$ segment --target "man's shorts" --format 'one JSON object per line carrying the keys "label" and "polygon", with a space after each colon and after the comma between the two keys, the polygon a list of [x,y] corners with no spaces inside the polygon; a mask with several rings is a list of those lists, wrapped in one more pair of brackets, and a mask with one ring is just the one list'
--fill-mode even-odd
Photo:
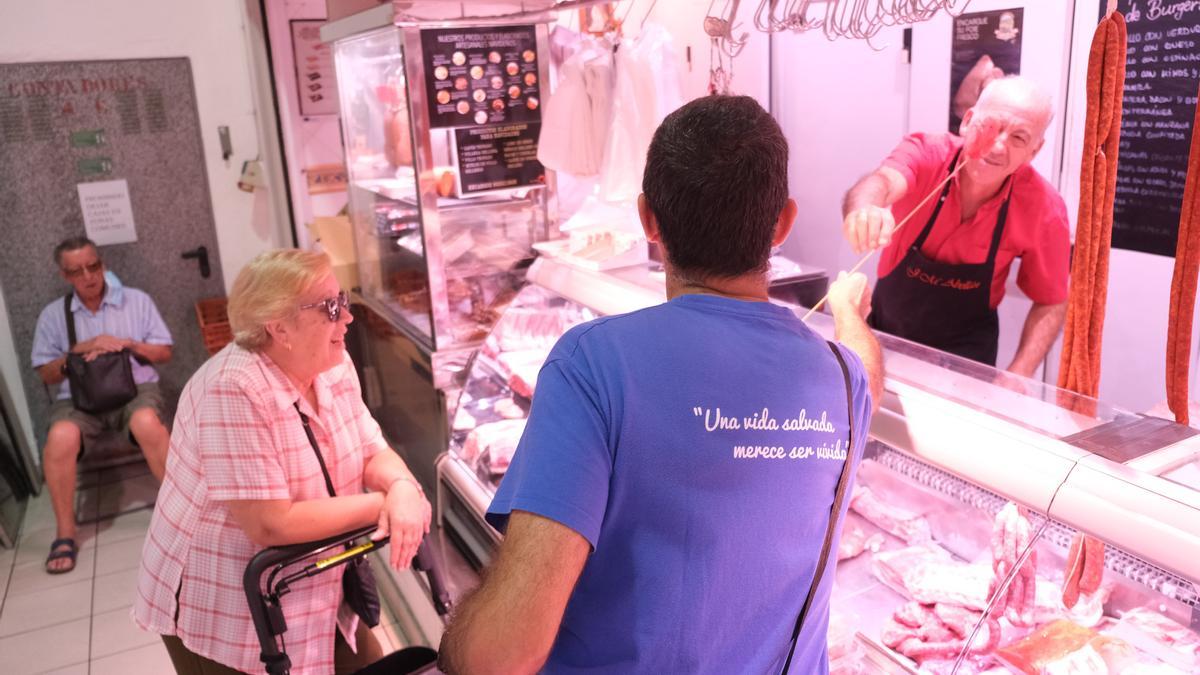
{"label": "man's shorts", "polygon": [[53,426],[56,422],[64,420],[74,423],[80,429],[82,436],[82,447],[86,447],[104,432],[111,430],[119,431],[122,436],[128,437],[130,433],[129,426],[133,413],[142,408],[153,408],[161,421],[163,407],[160,389],[157,381],[137,385],[138,394],[131,401],[121,408],[97,415],[76,410],[70,398],[56,400],[49,408],[49,426]]}

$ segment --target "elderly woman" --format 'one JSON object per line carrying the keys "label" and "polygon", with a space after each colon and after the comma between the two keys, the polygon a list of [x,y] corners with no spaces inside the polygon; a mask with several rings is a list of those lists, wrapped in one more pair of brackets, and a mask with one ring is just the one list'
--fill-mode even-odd
{"label": "elderly woman", "polygon": [[[163,484],[144,546],[133,617],[142,628],[162,635],[177,673],[261,672],[260,650],[240,582],[248,562],[261,548],[317,540],[377,522],[377,536],[391,535],[390,562],[397,570],[408,566],[429,526],[430,508],[420,487],[397,454],[390,450],[362,401],[360,386],[343,341],[352,316],[325,255],[291,249],[263,253],[241,270],[230,293],[228,310],[235,341],[200,367],[181,393]],[[285,605],[287,650],[296,674],[350,672],[383,656],[376,640],[343,601],[341,570],[316,576],[289,593]],[[329,497],[318,451],[338,496]]]}

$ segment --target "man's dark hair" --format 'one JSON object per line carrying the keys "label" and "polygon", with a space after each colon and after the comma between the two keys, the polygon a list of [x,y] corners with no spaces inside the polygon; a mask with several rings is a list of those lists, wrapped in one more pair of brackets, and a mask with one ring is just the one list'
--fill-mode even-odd
{"label": "man's dark hair", "polygon": [[61,261],[62,255],[66,252],[82,249],[90,246],[98,252],[98,249],[93,241],[86,236],[75,236],[65,239],[56,246],[54,250],[54,259],[57,265],[61,267]]}
{"label": "man's dark hair", "polygon": [[771,244],[778,218],[788,199],[788,147],[778,123],[752,98],[745,96],[709,96],[692,101],[667,116],[656,131],[648,150],[642,190],[658,223],[666,255],[676,273],[687,279],[725,278],[768,269]]}

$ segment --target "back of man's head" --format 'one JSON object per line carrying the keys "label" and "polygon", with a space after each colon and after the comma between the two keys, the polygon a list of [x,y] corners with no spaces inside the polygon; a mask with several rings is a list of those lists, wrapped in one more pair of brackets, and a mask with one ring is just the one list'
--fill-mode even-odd
{"label": "back of man's head", "polygon": [[788,200],[788,147],[778,123],[752,98],[744,96],[711,96],[694,100],[667,116],[655,133],[648,151],[642,189],[649,207],[657,221],[668,260],[675,272],[686,279],[725,278],[766,270],[776,223]]}
{"label": "back of man's head", "polygon": [[80,235],[66,238],[57,245],[53,252],[55,263],[61,267],[62,263],[62,257],[64,253],[90,247],[97,250],[95,243],[86,236]]}

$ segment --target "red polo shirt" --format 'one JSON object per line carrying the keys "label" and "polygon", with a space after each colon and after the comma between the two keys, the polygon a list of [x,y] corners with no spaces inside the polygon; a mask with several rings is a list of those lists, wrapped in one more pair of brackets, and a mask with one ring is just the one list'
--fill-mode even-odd
{"label": "red polo shirt", "polygon": [[[1010,177],[1012,197],[996,263],[990,296],[991,308],[996,308],[1003,297],[1010,268],[1015,258],[1021,259],[1017,280],[1019,288],[1037,304],[1055,304],[1067,301],[1070,249],[1069,226],[1065,204],[1055,190],[1032,166],[1025,164]],[[938,218],[921,250],[925,255],[942,263],[985,263],[1000,209],[1009,187],[982,205],[971,220],[961,223],[959,179],[956,175]],[[891,207],[897,223],[945,178],[951,159],[962,144],[962,138],[949,134],[929,135],[918,133],[904,138],[882,164],[901,172],[908,184],[907,193]],[[881,252],[878,273],[880,278],[891,272],[901,261],[931,216],[938,200],[934,197],[922,207]]]}

